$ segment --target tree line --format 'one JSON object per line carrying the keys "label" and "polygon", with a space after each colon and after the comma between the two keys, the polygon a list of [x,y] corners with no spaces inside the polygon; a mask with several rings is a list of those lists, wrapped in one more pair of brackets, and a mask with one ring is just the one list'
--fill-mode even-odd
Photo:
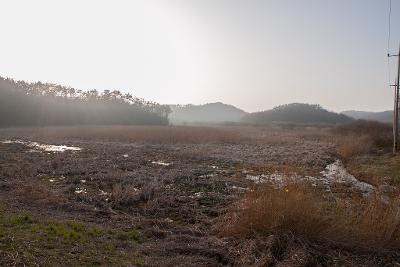
{"label": "tree line", "polygon": [[12,79],[0,77],[0,127],[23,126],[51,126],[74,125],[164,125],[169,123],[168,116],[171,112],[170,107],[136,97],[128,93],[124,94],[117,90],[105,90],[101,92],[96,90],[84,91],[73,88],[50,83],[44,83],[40,82],[30,83],[23,81],[16,81]]}

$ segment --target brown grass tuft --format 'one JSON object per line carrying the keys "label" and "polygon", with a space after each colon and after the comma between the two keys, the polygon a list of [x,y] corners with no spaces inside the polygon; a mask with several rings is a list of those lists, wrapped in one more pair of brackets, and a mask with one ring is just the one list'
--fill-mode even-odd
{"label": "brown grass tuft", "polygon": [[120,183],[115,185],[114,186],[112,192],[112,201],[118,205],[128,207],[136,204],[140,202],[146,203],[156,197],[161,190],[161,182],[158,180],[152,180],[145,184],[141,188],[137,188],[132,184],[128,184],[124,185]]}
{"label": "brown grass tuft", "polygon": [[280,236],[289,236],[303,243],[318,244],[325,246],[332,246],[355,250],[382,253],[400,249],[400,211],[398,203],[387,205],[383,203],[378,199],[368,200],[353,200],[347,202],[325,198],[321,193],[305,185],[293,183],[279,190],[264,186],[248,193],[240,203],[237,209],[228,216],[228,221],[223,229],[223,234],[243,238],[275,235]]}
{"label": "brown grass tuft", "polygon": [[339,154],[345,159],[349,159],[353,157],[370,153],[375,153],[379,151],[386,151],[390,150],[392,143],[392,127],[388,124],[374,121],[359,120],[335,127],[333,131],[338,137],[337,141],[339,145]]}
{"label": "brown grass tuft", "polygon": [[53,191],[46,185],[40,182],[34,181],[24,181],[23,185],[22,182],[16,190],[15,194],[20,202],[32,204],[33,203],[43,204],[50,205],[58,205],[65,204],[67,200],[64,196],[58,193]]}
{"label": "brown grass tuft", "polygon": [[338,140],[339,145],[338,150],[339,154],[345,159],[350,159],[356,156],[364,155],[373,152],[373,151],[375,147],[373,141],[370,137],[371,136],[364,135],[356,137],[355,135],[350,135],[352,136],[344,136],[339,139]]}

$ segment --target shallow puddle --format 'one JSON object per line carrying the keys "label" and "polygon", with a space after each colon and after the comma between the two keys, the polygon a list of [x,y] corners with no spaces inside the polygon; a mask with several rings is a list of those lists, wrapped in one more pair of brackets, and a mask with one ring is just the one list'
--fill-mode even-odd
{"label": "shallow puddle", "polygon": [[164,166],[168,166],[172,164],[173,163],[168,163],[161,161],[153,161],[150,163],[159,165]]}
{"label": "shallow puddle", "polygon": [[43,144],[36,142],[25,141],[17,140],[6,140],[1,142],[4,144],[22,144],[30,148],[29,152],[45,151],[46,152],[56,152],[75,151],[80,151],[81,149],[82,148],[63,145],[57,145]]}

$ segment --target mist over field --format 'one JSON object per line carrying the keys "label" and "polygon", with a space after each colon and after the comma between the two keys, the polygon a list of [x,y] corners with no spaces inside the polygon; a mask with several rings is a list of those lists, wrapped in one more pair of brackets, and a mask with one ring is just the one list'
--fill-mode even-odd
{"label": "mist over field", "polygon": [[398,140],[400,53],[397,49],[400,38],[400,1],[311,1],[179,0],[53,1],[1,1],[0,27],[3,38],[0,47],[0,266],[186,266],[400,266],[400,161]]}

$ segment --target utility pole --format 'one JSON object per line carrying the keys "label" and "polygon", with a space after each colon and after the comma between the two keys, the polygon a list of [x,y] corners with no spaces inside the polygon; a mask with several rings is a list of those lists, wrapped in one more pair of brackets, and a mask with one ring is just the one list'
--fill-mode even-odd
{"label": "utility pole", "polygon": [[400,83],[400,47],[399,45],[399,50],[397,55],[392,55],[388,54],[389,58],[390,57],[398,56],[398,65],[397,76],[395,85],[390,85],[394,87],[394,104],[393,125],[393,151],[394,155],[397,152],[399,144],[398,145],[399,137],[399,103]]}

